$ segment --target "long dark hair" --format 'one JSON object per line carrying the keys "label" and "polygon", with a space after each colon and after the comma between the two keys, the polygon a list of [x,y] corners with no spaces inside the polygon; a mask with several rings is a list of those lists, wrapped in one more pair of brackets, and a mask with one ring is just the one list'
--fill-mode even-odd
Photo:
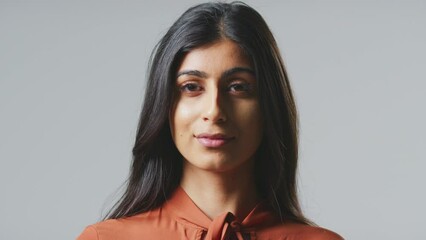
{"label": "long dark hair", "polygon": [[266,23],[258,12],[242,2],[218,3],[201,4],[188,9],[171,27],[155,48],[150,59],[149,74],[144,101],[133,151],[133,161],[125,193],[106,218],[113,219],[126,217],[151,210],[162,205],[179,184],[182,172],[182,157],[176,148],[172,140],[169,125],[169,112],[173,102],[173,92],[175,84],[176,70],[186,53],[201,46],[223,39],[233,40],[252,61],[258,85],[260,106],[264,120],[264,138],[256,154],[256,180],[258,190],[283,220],[291,220],[303,223],[310,223],[302,214],[297,197],[296,176],[298,152],[297,114],[291,89],[279,50],[275,40]]}

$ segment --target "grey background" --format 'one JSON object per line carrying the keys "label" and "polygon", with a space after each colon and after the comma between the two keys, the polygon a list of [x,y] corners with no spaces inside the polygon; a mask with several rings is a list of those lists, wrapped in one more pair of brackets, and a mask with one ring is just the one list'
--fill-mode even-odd
{"label": "grey background", "polygon": [[[195,1],[18,1],[0,0],[0,239],[74,239],[86,225],[97,222],[119,195],[115,193],[127,175],[139,112],[143,96],[147,61],[152,48],[176,18]],[[338,232],[347,239],[426,239],[424,223],[426,197],[424,183],[426,133],[425,128],[426,5],[423,1],[246,1],[262,14],[273,30],[283,54],[294,89],[300,113],[301,132],[300,183],[301,200],[307,216],[320,225]]]}

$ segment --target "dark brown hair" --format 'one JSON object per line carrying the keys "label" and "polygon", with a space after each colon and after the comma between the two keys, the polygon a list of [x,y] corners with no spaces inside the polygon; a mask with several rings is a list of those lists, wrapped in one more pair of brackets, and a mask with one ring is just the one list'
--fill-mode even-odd
{"label": "dark brown hair", "polygon": [[264,117],[264,137],[256,155],[256,180],[258,190],[283,220],[291,220],[303,223],[310,223],[302,214],[297,197],[296,176],[298,153],[297,113],[291,89],[279,50],[271,32],[260,14],[252,8],[241,2],[230,3],[204,3],[188,9],[171,27],[155,48],[151,57],[148,81],[133,152],[133,161],[125,193],[106,218],[120,218],[148,211],[162,205],[179,184],[182,172],[182,157],[173,143],[169,127],[169,111],[173,104],[173,89],[175,84],[176,70],[185,54],[194,49],[225,38],[234,41],[252,61],[258,85],[260,108]]}

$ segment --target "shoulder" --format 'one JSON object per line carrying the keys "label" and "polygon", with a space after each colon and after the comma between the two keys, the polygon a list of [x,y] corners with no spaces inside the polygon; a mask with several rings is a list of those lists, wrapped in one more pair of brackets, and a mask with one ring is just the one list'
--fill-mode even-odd
{"label": "shoulder", "polygon": [[343,240],[343,238],[338,234],[330,230],[320,227],[305,225],[301,226],[303,227],[299,227],[299,230],[296,235],[301,237],[297,239],[304,240]]}
{"label": "shoulder", "polygon": [[89,226],[85,228],[83,232],[77,237],[77,240],[95,240],[130,239],[136,239],[145,233],[149,232],[154,227],[159,227],[166,222],[168,218],[166,216],[162,215],[160,210],[155,210],[135,215],[135,216],[118,219],[111,219],[99,222],[95,224]]}
{"label": "shoulder", "polygon": [[260,233],[267,238],[274,237],[289,237],[290,239],[301,240],[343,240],[343,238],[338,234],[330,230],[320,227],[302,224],[294,223],[286,223],[270,228],[266,229]]}

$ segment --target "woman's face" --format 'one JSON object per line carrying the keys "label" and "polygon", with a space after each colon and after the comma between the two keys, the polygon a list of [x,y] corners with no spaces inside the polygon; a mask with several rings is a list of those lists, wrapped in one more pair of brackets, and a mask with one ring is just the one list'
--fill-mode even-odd
{"label": "woman's face", "polygon": [[262,140],[262,122],[256,86],[254,71],[249,60],[234,42],[227,40],[223,40],[218,42],[192,50],[186,55],[177,71],[176,86],[176,96],[173,108],[170,115],[170,125],[172,137],[177,148],[184,158],[186,163],[205,170],[221,172],[232,170],[246,162],[251,161]]}

